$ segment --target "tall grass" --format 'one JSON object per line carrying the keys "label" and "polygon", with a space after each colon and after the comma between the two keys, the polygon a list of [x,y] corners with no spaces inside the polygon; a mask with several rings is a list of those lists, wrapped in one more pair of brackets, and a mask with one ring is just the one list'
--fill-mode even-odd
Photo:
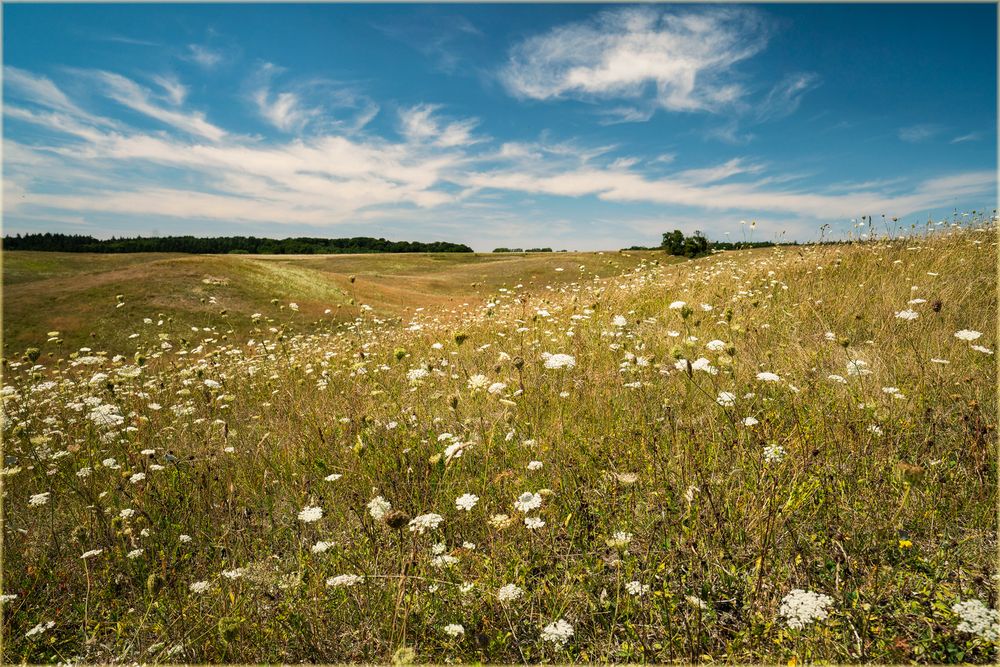
{"label": "tall grass", "polygon": [[[447,662],[697,661],[985,662],[995,658],[996,616],[971,629],[957,604],[974,600],[995,604],[996,504],[996,238],[992,226],[926,238],[727,253],[678,265],[646,262],[612,280],[587,277],[549,290],[509,287],[455,312],[423,310],[398,326],[369,310],[347,325],[309,317],[283,304],[261,303],[250,339],[193,322],[128,322],[137,333],[135,358],[60,349],[57,336],[4,367],[4,581],[4,661],[283,662],[312,661]],[[440,514],[438,527],[417,530],[415,516]],[[464,493],[479,497],[470,510],[455,505]],[[954,336],[962,330],[983,333],[973,341]]]}

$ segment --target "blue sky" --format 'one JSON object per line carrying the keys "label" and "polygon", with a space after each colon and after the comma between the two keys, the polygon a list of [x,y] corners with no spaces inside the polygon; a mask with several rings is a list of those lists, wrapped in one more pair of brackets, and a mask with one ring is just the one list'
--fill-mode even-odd
{"label": "blue sky", "polygon": [[907,226],[961,211],[994,209],[997,204],[997,10],[994,4],[960,5],[88,5],[22,5],[4,4],[4,232],[46,231],[110,235],[384,236],[392,239],[465,241],[479,251],[501,246],[613,249],[634,244],[657,244],[663,230],[702,231],[712,239],[743,238],[742,220],[757,220],[756,239],[815,239],[825,223],[838,235],[848,234],[859,215],[898,217]]}

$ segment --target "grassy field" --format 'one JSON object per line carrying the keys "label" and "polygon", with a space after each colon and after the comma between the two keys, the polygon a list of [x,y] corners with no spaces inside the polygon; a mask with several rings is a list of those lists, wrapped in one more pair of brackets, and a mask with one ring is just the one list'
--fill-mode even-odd
{"label": "grassy field", "polygon": [[5,286],[3,659],[8,662],[807,662],[993,662],[1000,628],[996,604],[997,507],[996,422],[997,243],[993,228],[899,241],[735,252],[674,264],[650,253],[524,256],[254,257],[105,257],[100,266],[25,253],[4,255]]}
{"label": "grassy field", "polygon": [[[636,266],[641,259],[655,257],[660,262],[678,261],[659,253],[425,254],[286,256],[147,254],[104,255],[19,251],[3,253],[4,305],[4,352],[8,356],[44,342],[48,331],[59,331],[65,345],[73,349],[96,342],[109,352],[123,352],[132,347],[128,337],[142,318],[135,314],[242,334],[250,330],[250,316],[275,299],[284,304],[295,302],[303,315],[340,321],[353,320],[363,302],[385,317],[399,317],[412,307],[455,308],[489,298],[499,287],[521,284],[529,290],[613,275]],[[123,306],[117,308],[116,296],[124,296]]]}

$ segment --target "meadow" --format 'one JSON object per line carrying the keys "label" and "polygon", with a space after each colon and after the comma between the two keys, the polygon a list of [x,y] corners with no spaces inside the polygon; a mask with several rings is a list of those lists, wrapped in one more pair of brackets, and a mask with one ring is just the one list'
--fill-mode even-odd
{"label": "meadow", "polygon": [[997,508],[996,416],[997,240],[993,219],[903,239],[727,252],[685,262],[654,252],[476,256],[248,257],[107,256],[98,263],[37,253],[4,254],[3,661],[8,662],[235,662],[552,663],[587,662],[993,662],[1000,631],[996,602]]}

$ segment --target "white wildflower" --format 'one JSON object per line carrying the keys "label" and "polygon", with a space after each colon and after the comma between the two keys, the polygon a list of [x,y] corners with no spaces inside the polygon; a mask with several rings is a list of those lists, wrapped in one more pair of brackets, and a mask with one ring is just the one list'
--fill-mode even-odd
{"label": "white wildflower", "polygon": [[477,391],[484,390],[491,384],[489,380],[485,375],[477,374],[469,377],[467,384],[468,388],[473,392]]}
{"label": "white wildflower", "polygon": [[962,619],[957,627],[958,631],[977,635],[988,641],[994,642],[1000,640],[1000,612],[986,606],[980,599],[971,599],[956,603],[952,607],[952,611]]}
{"label": "white wildflower", "polygon": [[576,359],[572,355],[561,353],[554,354],[544,353],[541,355],[544,360],[544,367],[548,369],[561,369],[565,368],[570,369],[574,368],[576,364]]}
{"label": "white wildflower", "polygon": [[721,406],[726,407],[730,407],[735,405],[736,395],[730,392],[725,391],[721,391],[718,395],[716,402]]}
{"label": "white wildflower", "polygon": [[466,493],[456,499],[455,504],[457,509],[468,511],[471,511],[479,501],[479,497],[473,494]]}
{"label": "white wildflower", "polygon": [[441,515],[433,513],[427,513],[416,517],[411,520],[408,525],[410,532],[415,532],[419,534],[423,534],[429,529],[435,529],[444,521]]}
{"label": "white wildflower", "polygon": [[502,603],[507,603],[515,600],[519,598],[524,594],[524,590],[514,584],[507,584],[499,589],[497,593],[497,599]]}
{"label": "white wildflower", "polygon": [[631,542],[633,538],[632,532],[618,531],[606,540],[607,545],[612,547],[621,548],[627,547]]}
{"label": "white wildflower", "polygon": [[536,517],[525,517],[524,522],[526,527],[530,530],[536,530],[540,529],[545,526],[545,522],[543,519]]}
{"label": "white wildflower", "polygon": [[384,517],[391,509],[391,503],[381,496],[375,496],[367,505],[368,511],[371,517],[376,521],[381,521]]}
{"label": "white wildflower", "polygon": [[342,574],[327,579],[325,584],[329,587],[339,588],[344,587],[350,587],[362,582],[363,582],[364,578],[363,576],[352,574]]}
{"label": "white wildflower", "polygon": [[549,624],[542,629],[541,636],[542,640],[553,643],[558,648],[563,647],[574,634],[573,626],[563,619],[557,621]]}
{"label": "white wildflower", "polygon": [[323,514],[322,508],[317,506],[307,506],[298,513],[298,519],[305,523],[310,523],[315,522],[322,518]]}
{"label": "white wildflower", "polygon": [[317,541],[311,548],[311,552],[315,554],[323,553],[333,546],[333,542]]}
{"label": "white wildflower", "polygon": [[964,329],[955,333],[954,336],[959,339],[964,341],[969,342],[976,340],[982,336],[982,333],[977,331]]}
{"label": "white wildflower", "polygon": [[780,445],[775,444],[771,444],[764,447],[763,451],[764,459],[767,464],[776,464],[781,462],[784,458],[786,453],[784,448]]}
{"label": "white wildflower", "polygon": [[207,581],[199,581],[190,584],[189,589],[191,592],[200,594],[208,590],[211,584]]}
{"label": "white wildflower", "polygon": [[514,508],[523,513],[527,513],[540,507],[542,503],[542,498],[538,493],[523,492],[514,503]]}
{"label": "white wildflower", "polygon": [[789,627],[793,629],[801,629],[810,623],[827,618],[829,608],[833,602],[832,598],[826,595],[800,589],[794,589],[784,597],[778,611],[779,616],[784,617]]}
{"label": "white wildflower", "polygon": [[637,596],[642,596],[650,591],[650,586],[642,584],[640,581],[634,580],[636,581],[631,581],[626,584],[626,590],[630,595]]}

